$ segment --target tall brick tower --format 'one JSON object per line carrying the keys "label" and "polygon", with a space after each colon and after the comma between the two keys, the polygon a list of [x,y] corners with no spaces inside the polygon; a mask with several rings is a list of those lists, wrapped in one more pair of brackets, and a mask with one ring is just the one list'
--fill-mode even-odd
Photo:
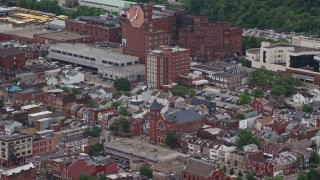
{"label": "tall brick tower", "polygon": [[150,107],[149,106],[150,114],[150,133],[149,131],[150,137],[150,141],[154,143],[157,143],[156,135],[157,133],[157,125],[158,121],[161,117],[161,113],[162,105],[161,105],[156,101],[158,100],[154,100]]}

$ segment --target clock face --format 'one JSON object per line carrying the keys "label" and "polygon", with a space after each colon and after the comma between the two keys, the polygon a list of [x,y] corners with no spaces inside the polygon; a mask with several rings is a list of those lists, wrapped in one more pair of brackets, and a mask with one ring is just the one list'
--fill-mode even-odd
{"label": "clock face", "polygon": [[130,21],[132,26],[136,28],[140,28],[142,25],[144,21],[144,13],[140,6],[138,5],[133,5],[129,10],[129,21]]}

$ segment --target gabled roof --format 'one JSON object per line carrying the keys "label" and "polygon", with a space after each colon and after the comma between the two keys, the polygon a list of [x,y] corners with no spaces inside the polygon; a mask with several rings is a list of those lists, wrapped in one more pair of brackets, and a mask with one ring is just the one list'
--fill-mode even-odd
{"label": "gabled roof", "polygon": [[257,98],[256,101],[258,101],[264,105],[270,102],[266,99],[264,98]]}
{"label": "gabled roof", "polygon": [[177,124],[181,124],[194,121],[201,120],[202,118],[202,117],[197,111],[193,109],[191,109],[187,110],[180,111],[173,113],[164,115],[164,119],[171,122],[176,122]]}
{"label": "gabled roof", "polygon": [[183,171],[191,174],[196,175],[200,177],[210,178],[214,172],[214,166],[212,164],[196,159],[189,159],[188,163],[187,164],[184,168]]}
{"label": "gabled roof", "polygon": [[161,110],[162,109],[162,105],[158,103],[157,99],[156,101],[155,99],[149,108],[151,110]]}

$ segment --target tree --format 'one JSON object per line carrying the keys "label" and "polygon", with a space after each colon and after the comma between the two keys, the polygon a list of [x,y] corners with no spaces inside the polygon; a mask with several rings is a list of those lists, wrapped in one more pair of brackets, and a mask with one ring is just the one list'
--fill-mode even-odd
{"label": "tree", "polygon": [[92,156],[99,156],[104,154],[104,149],[102,144],[98,143],[97,144],[91,145],[89,147],[89,155]]}
{"label": "tree", "polygon": [[308,180],[308,177],[305,175],[301,173],[298,175],[298,176],[297,180]]}
{"label": "tree", "polygon": [[79,177],[79,180],[97,180],[97,178],[95,177],[90,176],[85,174],[81,174]]}
{"label": "tree", "polygon": [[129,131],[130,125],[127,119],[126,118],[122,118],[120,119],[121,129],[123,133],[128,133]]}
{"label": "tree", "polygon": [[310,146],[310,148],[312,148],[315,152],[317,149],[317,145],[313,140],[312,143]]}
{"label": "tree", "polygon": [[245,115],[241,113],[236,113],[238,114],[235,114],[233,118],[236,119],[241,120],[245,119]]}
{"label": "tree", "polygon": [[145,176],[149,178],[153,178],[153,171],[150,167],[146,165],[142,165],[139,170],[140,174],[141,175]]}
{"label": "tree", "polygon": [[283,178],[281,177],[275,176],[277,177],[270,177],[265,180],[283,180]]}
{"label": "tree", "polygon": [[297,166],[298,170],[302,170],[303,169],[302,160],[300,155],[298,155],[297,158]]}
{"label": "tree", "polygon": [[320,178],[320,174],[313,169],[311,169],[310,172],[307,173],[307,179],[310,180],[319,180]]}
{"label": "tree", "polygon": [[222,170],[225,174],[226,173],[227,169],[225,165],[224,165]]}
{"label": "tree", "polygon": [[174,131],[170,130],[167,130],[166,134],[165,143],[166,145],[172,148],[176,146],[176,139]]}
{"label": "tree", "polygon": [[83,134],[85,137],[90,137],[88,136],[93,137],[99,137],[102,131],[103,130],[99,127],[95,125],[91,128],[90,127],[85,130]]}
{"label": "tree", "polygon": [[305,112],[309,112],[309,113],[313,112],[313,108],[311,104],[304,104],[302,107],[302,111]]}
{"label": "tree", "polygon": [[249,93],[247,92],[243,92],[245,93],[241,93],[243,94],[241,95],[239,101],[240,99],[240,104],[251,104],[251,98]]}
{"label": "tree", "polygon": [[242,170],[239,170],[238,175],[238,176],[242,177],[243,175],[244,174],[240,171]]}
{"label": "tree", "polygon": [[247,175],[247,180],[255,180],[255,177],[250,173],[248,174]]}
{"label": "tree", "polygon": [[121,104],[117,101],[113,101],[111,106],[116,109],[118,109],[118,108]]}
{"label": "tree", "polygon": [[277,97],[275,98],[282,96],[284,96],[286,91],[284,87],[282,86],[278,86],[280,85],[273,87],[270,92],[270,95],[273,97]]}
{"label": "tree", "polygon": [[235,172],[233,168],[231,168],[230,171],[230,175],[234,175]]}
{"label": "tree", "polygon": [[175,85],[177,86],[173,86],[171,90],[172,95],[175,96],[180,96],[184,98],[192,98],[196,96],[196,91],[194,89],[188,88],[184,86],[180,85]]}
{"label": "tree", "polygon": [[2,100],[0,100],[0,107],[4,107],[4,101]]}
{"label": "tree", "polygon": [[81,93],[81,89],[77,88],[72,88],[72,94],[75,95],[80,95]]}
{"label": "tree", "polygon": [[315,168],[319,166],[318,165],[320,162],[320,158],[317,152],[318,151],[313,151],[311,154],[311,155],[309,159],[309,163],[311,168]]}
{"label": "tree", "polygon": [[263,90],[259,88],[254,89],[252,91],[252,95],[256,98],[262,98],[264,94]]}
{"label": "tree", "polygon": [[247,129],[242,129],[238,131],[236,142],[236,145],[239,150],[242,150],[243,148],[243,146],[250,144],[256,144],[259,148],[260,143],[258,139]]}
{"label": "tree", "polygon": [[131,115],[129,111],[128,112],[127,108],[123,107],[120,107],[118,111],[120,115],[125,116],[130,116]]}
{"label": "tree", "polygon": [[114,88],[118,91],[130,91],[131,89],[131,85],[130,81],[126,78],[119,78],[115,80],[114,83]]}

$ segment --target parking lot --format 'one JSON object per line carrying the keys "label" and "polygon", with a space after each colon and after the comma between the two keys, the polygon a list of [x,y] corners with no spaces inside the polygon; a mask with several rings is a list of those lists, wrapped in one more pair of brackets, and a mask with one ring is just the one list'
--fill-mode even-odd
{"label": "parking lot", "polygon": [[268,30],[250,29],[243,29],[242,35],[245,36],[253,36],[265,38],[270,39],[276,39],[274,40],[283,39],[289,39],[293,36],[297,34],[295,33],[291,33],[277,32],[273,30]]}
{"label": "parking lot", "polygon": [[[244,87],[239,87],[231,89],[223,89],[216,87],[210,86],[208,86],[202,90],[198,90],[197,93],[197,97],[200,98],[209,100],[216,103],[217,107],[229,108],[236,107],[240,105],[240,100],[239,100],[242,93],[246,91],[250,93],[251,93],[254,88],[246,86],[248,87],[242,86]],[[268,98],[268,92],[265,93],[265,98]]]}

